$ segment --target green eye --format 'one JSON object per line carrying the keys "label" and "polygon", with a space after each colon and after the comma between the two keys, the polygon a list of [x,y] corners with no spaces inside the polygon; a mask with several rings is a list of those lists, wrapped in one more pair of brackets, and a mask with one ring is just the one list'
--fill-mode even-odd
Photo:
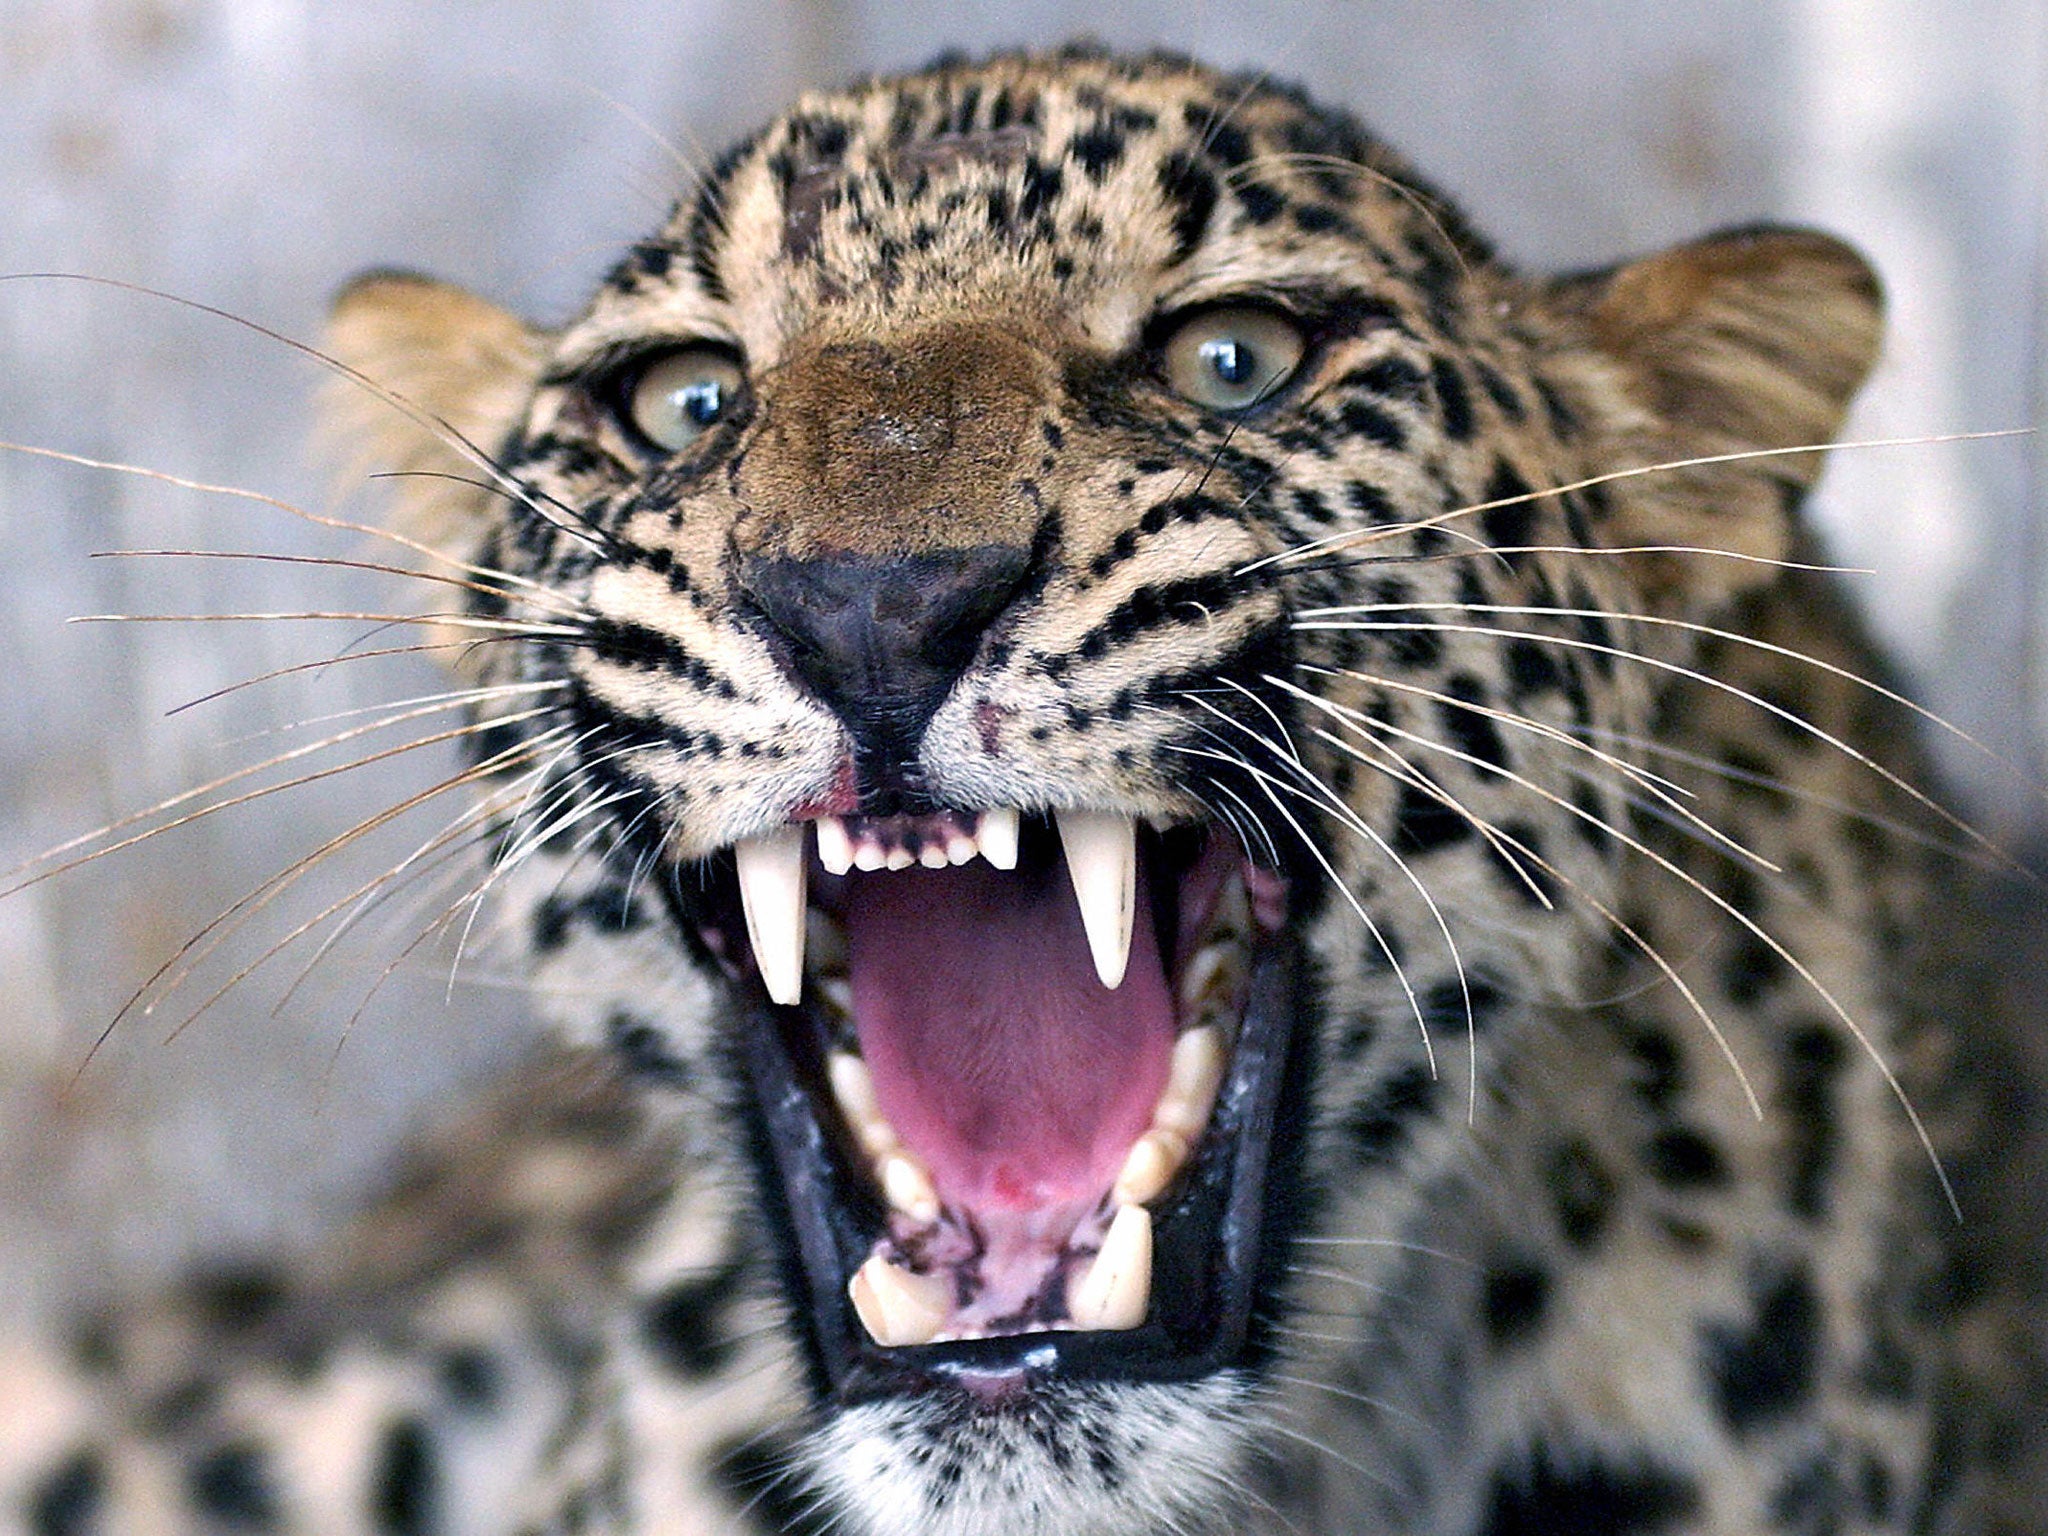
{"label": "green eye", "polygon": [[660,355],[643,368],[630,387],[626,402],[632,426],[651,443],[670,451],[679,451],[729,415],[745,383],[739,364],[723,351],[700,347]]}
{"label": "green eye", "polygon": [[1177,393],[1199,404],[1220,411],[1240,411],[1256,405],[1276,392],[1300,365],[1306,342],[1295,324],[1268,310],[1244,306],[1206,310],[1182,324],[1166,341],[1162,353],[1166,381]]}

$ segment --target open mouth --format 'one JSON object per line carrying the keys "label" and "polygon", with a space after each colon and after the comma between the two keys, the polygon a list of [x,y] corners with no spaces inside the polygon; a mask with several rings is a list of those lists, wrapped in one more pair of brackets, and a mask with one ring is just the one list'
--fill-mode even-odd
{"label": "open mouth", "polygon": [[1163,1378],[1203,1375],[1242,1353],[1259,1250],[1266,1168],[1290,1031],[1295,963],[1286,935],[1287,885],[1214,824],[1156,829],[1115,813],[987,811],[890,818],[820,817],[737,845],[722,915],[704,931],[761,1005],[745,1054],[762,1105],[826,1376],[842,1397],[903,1388],[907,1377],[943,1377],[996,1397],[1047,1374]]}

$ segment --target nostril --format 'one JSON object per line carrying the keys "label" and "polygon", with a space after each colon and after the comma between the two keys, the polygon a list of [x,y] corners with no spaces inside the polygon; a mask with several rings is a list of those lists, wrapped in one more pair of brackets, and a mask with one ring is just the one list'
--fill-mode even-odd
{"label": "nostril", "polygon": [[741,566],[741,582],[776,635],[784,667],[839,714],[856,734],[875,749],[906,758],[952,684],[971,663],[988,628],[1013,600],[1029,566],[1029,550],[1003,544],[893,557],[827,556],[808,559],[748,558]]}

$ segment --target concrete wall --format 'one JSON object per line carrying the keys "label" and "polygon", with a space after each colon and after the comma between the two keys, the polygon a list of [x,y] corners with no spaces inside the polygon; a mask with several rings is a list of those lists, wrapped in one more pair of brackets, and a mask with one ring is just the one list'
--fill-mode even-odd
{"label": "concrete wall", "polygon": [[[444,5],[382,0],[0,0],[0,272],[70,272],[161,288],[291,337],[314,337],[325,298],[355,269],[389,263],[441,272],[543,319],[568,312],[619,245],[657,220],[690,162],[809,85],[917,62],[940,49],[1095,36],[1268,69],[1356,109],[1458,197],[1514,258],[1532,266],[1593,265],[1721,224],[1767,217],[1820,222],[1862,243],[1889,275],[1896,337],[1855,430],[1883,437],[2042,425],[2047,29],[2041,0],[1713,0],[1681,8],[1599,0],[1181,0],[1122,4],[752,0]],[[280,936],[418,843],[432,819],[322,870],[229,939],[164,1006],[95,1042],[137,983],[277,866],[447,770],[445,759],[395,762],[204,823],[0,901],[0,1246],[27,1280],[149,1267],[192,1246],[288,1234],[342,1199],[401,1125],[507,1051],[527,1029],[517,996],[479,967],[449,993],[446,950],[411,953],[360,1010],[366,990],[457,885],[382,915],[278,1009],[304,958],[272,961],[186,1027],[180,1021]],[[391,598],[361,573],[242,561],[90,559],[99,549],[196,548],[362,555],[366,547],[247,501],[0,452],[0,865],[320,731],[308,722],[438,686],[430,667],[369,662],[293,676],[172,716],[178,703],[316,653],[303,625],[67,626],[71,614],[369,608]],[[271,336],[163,300],[76,280],[0,282],[0,437],[326,506],[303,447],[317,369]],[[2041,439],[1842,455],[1823,502],[1840,558],[1874,568],[1863,595],[1946,714],[2032,772],[2044,716]],[[2027,781],[1966,750],[1955,763],[1984,823],[2017,840],[2034,828],[2041,802]],[[368,628],[327,625],[330,648]]]}

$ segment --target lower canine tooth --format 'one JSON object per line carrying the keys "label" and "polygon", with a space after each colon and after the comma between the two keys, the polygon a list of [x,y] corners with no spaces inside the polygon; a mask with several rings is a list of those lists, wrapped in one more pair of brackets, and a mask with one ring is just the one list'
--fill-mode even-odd
{"label": "lower canine tooth", "polygon": [[805,927],[806,880],[804,854],[805,829],[799,824],[737,843],[735,854],[745,922],[757,965],[771,1000],[784,1006],[798,1003],[802,992]]}
{"label": "lower canine tooth", "polygon": [[1011,871],[1017,868],[1019,854],[1020,814],[1015,808],[1000,808],[986,811],[981,816],[977,834],[981,855],[998,870]]}
{"label": "lower canine tooth", "polygon": [[1136,864],[1135,823],[1130,817],[1104,812],[1063,810],[1056,815],[1069,873],[1097,974],[1103,985],[1112,991],[1119,987],[1127,969],[1134,916]]}
{"label": "lower canine tooth", "polygon": [[940,1213],[940,1203],[930,1176],[921,1165],[908,1155],[899,1151],[884,1154],[876,1163],[876,1174],[886,1199],[891,1207],[921,1222],[936,1221]]}
{"label": "lower canine tooth", "polygon": [[1186,1161],[1189,1151],[1188,1141],[1176,1132],[1155,1127],[1142,1135],[1129,1151],[1113,1188],[1112,1197],[1119,1205],[1134,1206],[1150,1202],[1166,1189]]}
{"label": "lower canine tooth", "polygon": [[833,816],[819,817],[816,823],[817,850],[821,864],[832,875],[845,875],[853,867],[854,853],[850,836],[843,821]]}
{"label": "lower canine tooth", "polygon": [[848,1295],[861,1322],[875,1342],[888,1348],[925,1344],[935,1338],[945,1320],[951,1296],[951,1285],[938,1277],[916,1275],[875,1255],[868,1259],[849,1281]]}
{"label": "lower canine tooth", "polygon": [[1142,1324],[1148,1311],[1153,1259],[1151,1215],[1143,1206],[1126,1204],[1117,1211],[1092,1266],[1068,1287],[1068,1313],[1076,1327],[1085,1330],[1129,1330]]}

